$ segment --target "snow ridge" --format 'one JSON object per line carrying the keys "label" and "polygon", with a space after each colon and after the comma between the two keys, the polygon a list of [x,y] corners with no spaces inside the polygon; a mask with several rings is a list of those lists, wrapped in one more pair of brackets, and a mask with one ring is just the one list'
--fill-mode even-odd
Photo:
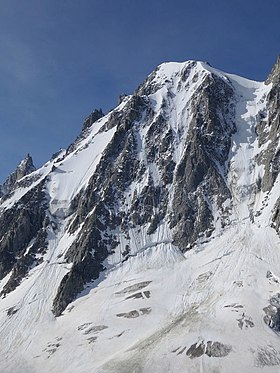
{"label": "snow ridge", "polygon": [[79,138],[67,150],[63,150],[38,170],[32,168],[1,201],[0,282],[0,367],[3,372],[127,373],[136,372],[225,372],[278,372],[280,363],[279,317],[280,241],[277,230],[279,226],[279,175],[271,163],[271,143],[280,145],[276,133],[279,89],[274,68],[273,82],[257,82],[220,71],[203,62],[189,61],[181,63],[162,63],[131,96],[125,96],[117,108],[87,124]]}

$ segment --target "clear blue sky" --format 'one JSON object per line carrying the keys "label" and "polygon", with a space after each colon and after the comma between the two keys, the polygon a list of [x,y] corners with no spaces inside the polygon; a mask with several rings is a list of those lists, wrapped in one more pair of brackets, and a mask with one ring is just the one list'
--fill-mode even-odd
{"label": "clear blue sky", "polygon": [[119,94],[132,92],[157,65],[165,61],[182,61],[190,59],[207,60],[215,67],[257,80],[264,80],[280,52],[279,0],[105,0],[0,0],[0,181],[4,178],[29,151],[37,167],[49,159],[51,155],[61,147],[66,147],[78,135],[84,118],[95,108],[101,108],[106,112],[117,104]]}

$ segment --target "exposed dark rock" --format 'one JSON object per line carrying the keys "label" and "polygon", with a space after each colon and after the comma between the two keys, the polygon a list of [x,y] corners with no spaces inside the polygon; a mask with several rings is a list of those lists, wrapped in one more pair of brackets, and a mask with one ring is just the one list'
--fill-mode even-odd
{"label": "exposed dark rock", "polygon": [[43,255],[46,249],[47,245],[47,233],[45,228],[41,228],[37,234],[33,244],[29,248],[27,253],[17,257],[16,261],[13,267],[11,275],[8,281],[3,288],[0,295],[6,295],[12,291],[20,284],[22,280],[28,273],[31,268],[41,263],[42,259],[43,258],[39,259],[38,254]]}
{"label": "exposed dark rock", "polygon": [[7,316],[12,316],[18,312],[18,309],[14,306],[12,307],[10,307],[7,311]]}
{"label": "exposed dark rock", "polygon": [[279,141],[280,119],[279,106],[280,108],[280,57],[278,57],[277,61],[272,70],[266,82],[268,84],[273,84],[267,98],[267,112],[262,112],[258,123],[256,129],[259,141],[259,145],[268,144],[266,148],[258,157],[258,163],[263,164],[265,168],[265,172],[261,183],[262,191],[270,191],[280,171],[280,151],[275,151],[278,147]]}
{"label": "exposed dark rock", "polygon": [[120,104],[129,96],[126,94],[121,94],[119,97],[118,104]]}
{"label": "exposed dark rock", "polygon": [[102,111],[102,109],[95,109],[84,121],[82,131],[86,130],[87,129],[92,126],[92,124],[98,120],[99,119],[103,117],[104,115]]}
{"label": "exposed dark rock", "polygon": [[[68,304],[82,290],[85,283],[97,279],[103,268],[102,263],[118,243],[110,232],[122,223],[121,213],[117,209],[123,193],[131,182],[137,177],[137,170],[138,162],[136,158],[137,145],[134,130],[137,121],[141,118],[147,104],[146,99],[136,95],[129,100],[120,116],[112,116],[107,127],[111,127],[110,122],[117,127],[115,134],[103,153],[102,158],[96,169],[95,173],[91,179],[86,190],[82,190],[72,203],[70,211],[75,212],[75,216],[69,227],[71,234],[75,231],[81,223],[84,223],[82,232],[70,248],[65,257],[68,262],[73,262],[73,266],[70,272],[63,278],[53,303],[53,311],[56,316],[60,315]],[[94,208],[94,213],[89,214]],[[106,233],[107,238],[103,239]]]}
{"label": "exposed dark rock", "polygon": [[[128,237],[130,228],[146,225],[148,234],[153,234],[166,216],[169,199],[168,184],[173,183],[175,187],[173,203],[173,213],[170,220],[170,228],[174,229],[174,243],[183,251],[193,244],[201,234],[210,235],[212,227],[211,203],[215,201],[220,206],[230,196],[221,169],[226,175],[226,165],[232,134],[235,130],[235,126],[231,119],[231,102],[233,98],[233,89],[229,84],[210,74],[195,96],[193,106],[193,118],[187,138],[183,157],[177,168],[173,159],[174,147],[174,135],[165,115],[168,103],[163,101],[161,113],[156,116],[146,95],[159,87],[149,87],[147,92],[145,84],[138,89],[135,95],[129,98],[121,111],[113,111],[106,125],[106,129],[116,128],[113,138],[104,151],[94,174],[90,180],[86,189],[81,191],[72,202],[71,207],[73,219],[69,226],[69,232],[73,234],[82,222],[84,227],[66,255],[66,260],[73,263],[72,269],[65,277],[60,286],[54,304],[54,312],[58,316],[70,301],[82,290],[85,283],[98,277],[103,268],[102,263],[119,243],[110,232],[116,228]],[[134,193],[130,207],[125,207],[124,193],[133,182],[141,182],[148,172],[148,180],[139,191]],[[90,264],[90,273],[86,278],[79,264],[85,256]],[[151,165],[157,168],[160,178],[160,185],[154,182],[154,176],[149,170]],[[139,123],[140,119],[147,127],[145,138],[141,138]],[[184,71],[182,79],[187,79],[188,72]],[[140,157],[140,152],[145,152],[146,159]],[[153,73],[147,80],[152,81],[155,75]]]}
{"label": "exposed dark rock", "polygon": [[191,345],[189,349],[187,350],[186,355],[193,359],[193,358],[197,358],[205,354],[206,355],[210,357],[214,357],[219,358],[227,356],[232,350],[232,348],[230,345],[226,345],[216,341],[215,342],[209,341],[206,342],[206,344],[203,340],[202,342]]}
{"label": "exposed dark rock", "polygon": [[280,331],[280,294],[278,293],[273,296],[270,300],[270,304],[266,307],[263,309],[265,313],[264,320],[265,323],[272,329],[278,332]]}
{"label": "exposed dark rock", "polygon": [[[171,227],[175,227],[174,239],[174,243],[184,251],[189,245],[194,243],[198,237],[200,233],[205,232],[208,236],[213,228],[211,208],[209,204],[216,197],[218,206],[222,209],[222,205],[225,200],[231,197],[224,178],[226,171],[226,164],[231,142],[231,136],[235,130],[235,126],[227,112],[233,99],[233,89],[226,83],[211,75],[204,83],[203,91],[196,93],[199,95],[197,104],[193,109],[195,114],[191,124],[186,143],[186,149],[181,161],[178,166],[173,181],[175,188],[173,203],[173,214],[171,220]],[[221,175],[221,169],[224,169],[224,175]]]}
{"label": "exposed dark rock", "polygon": [[117,295],[123,295],[135,292],[135,291],[140,290],[148,286],[151,282],[152,281],[144,281],[130,286],[125,288],[122,290],[115,293]]}
{"label": "exposed dark rock", "polygon": [[32,157],[28,154],[27,155],[18,165],[15,171],[11,174],[8,177],[1,187],[1,190],[2,194],[6,195],[8,194],[15,188],[17,181],[36,170],[36,169],[33,163]]}
{"label": "exposed dark rock", "polygon": [[[97,334],[104,330],[108,328],[108,326],[104,325],[94,325],[96,326],[91,326],[86,329],[86,330],[82,333],[86,335],[89,334],[93,333]],[[79,331],[79,328],[78,329]]]}
{"label": "exposed dark rock", "polygon": [[93,258],[89,255],[83,259],[79,262],[73,265],[69,273],[64,276],[60,284],[58,289],[57,294],[53,302],[53,312],[55,316],[59,316],[64,311],[67,306],[84,288],[84,284],[93,280],[97,278],[100,272],[103,268],[98,262],[95,262]]}
{"label": "exposed dark rock", "polygon": [[[55,315],[59,316],[67,306],[69,302],[73,300],[83,288],[85,283],[95,280],[103,269],[102,262],[105,260],[109,253],[113,251],[117,243],[113,236],[109,232],[121,224],[121,218],[119,214],[112,213],[120,198],[122,193],[134,177],[135,167],[134,156],[137,146],[133,131],[133,123],[138,120],[143,108],[146,104],[142,98],[135,96],[128,103],[120,122],[117,125],[117,129],[113,138],[107,147],[93,177],[92,177],[86,190],[80,193],[72,204],[71,208],[75,213],[75,217],[69,228],[70,232],[74,232],[81,223],[84,223],[82,232],[67,252],[65,257],[68,262],[72,262],[73,266],[69,273],[63,278],[53,303],[53,310]],[[107,238],[103,239],[106,232]],[[94,209],[94,213],[88,214]]]}
{"label": "exposed dark rock", "polygon": [[251,328],[255,326],[254,322],[253,322],[251,317],[245,315],[245,313],[242,313],[242,317],[238,319],[237,320],[239,328],[242,330],[243,328],[248,329],[249,327]]}
{"label": "exposed dark rock", "polygon": [[151,307],[147,307],[145,308],[140,308],[139,311],[140,311],[142,315],[146,315],[151,313],[152,310]]}
{"label": "exposed dark rock", "polygon": [[272,216],[272,220],[273,222],[272,227],[275,228],[279,235],[280,231],[280,198],[278,198],[275,204]]}
{"label": "exposed dark rock", "polygon": [[160,85],[155,83],[155,77],[159,68],[157,67],[145,80],[137,89],[136,92],[139,96],[147,96],[156,92],[160,87]]}
{"label": "exposed dark rock", "polygon": [[269,83],[278,84],[280,83],[280,56],[278,56],[275,65],[273,67],[271,72],[268,77],[266,81],[266,84],[271,84]]}
{"label": "exposed dark rock", "polygon": [[55,298],[53,302],[53,311],[56,316],[60,315],[71,301],[83,290],[85,284],[98,278],[101,271],[104,269],[102,263],[108,255],[107,245],[103,240],[99,229],[93,227],[98,226],[97,219],[94,221],[88,219],[86,224],[94,225],[87,229],[87,234],[83,234],[75,241],[66,254],[66,260],[73,263],[71,270],[65,275],[60,284]]}
{"label": "exposed dark rock", "polygon": [[[46,207],[45,202],[45,195],[42,189],[44,183],[43,181],[27,193],[15,204],[13,208],[4,211],[0,217],[0,234],[2,238],[0,245],[0,279],[2,279],[7,273],[11,271],[14,265],[18,263],[17,270],[15,267],[15,273],[17,273],[19,278],[20,274],[24,272],[23,267],[30,266],[31,265],[29,256],[25,257],[26,248],[30,245],[31,240],[35,238],[34,247],[35,248],[41,247],[42,241],[42,233],[41,229],[43,228],[45,219],[45,211]],[[18,264],[22,261],[22,265]]]}
{"label": "exposed dark rock", "polygon": [[226,345],[219,342],[215,342],[209,341],[207,343],[205,354],[209,356],[210,357],[216,357],[218,358],[227,356],[232,350],[232,348],[230,345]]}
{"label": "exposed dark rock", "polygon": [[87,328],[91,325],[92,325],[92,322],[89,322],[85,323],[81,325],[78,326],[77,330],[83,330]]}
{"label": "exposed dark rock", "polygon": [[120,313],[116,315],[117,317],[132,318],[136,318],[140,316],[139,312],[136,310],[132,310],[132,311],[125,313]]}
{"label": "exposed dark rock", "polygon": [[93,343],[98,339],[96,338],[98,337],[95,336],[91,337],[87,339],[89,344]]}
{"label": "exposed dark rock", "polygon": [[66,151],[66,155],[67,155],[73,152],[76,148],[78,143],[87,136],[89,128],[98,120],[104,116],[102,109],[95,109],[84,121],[81,133],[79,135],[73,143],[68,147]]}
{"label": "exposed dark rock", "polygon": [[136,293],[125,298],[126,300],[133,299],[144,299],[143,295],[140,291],[139,293]]}
{"label": "exposed dark rock", "polygon": [[64,151],[65,150],[61,149],[60,150],[52,154],[51,158],[49,159],[52,160],[58,160],[56,161],[60,160],[60,162],[63,158],[63,155]]}
{"label": "exposed dark rock", "polygon": [[203,340],[201,343],[195,343],[192,345],[190,347],[186,352],[186,355],[190,357],[191,358],[196,358],[202,356],[205,352],[205,345]]}

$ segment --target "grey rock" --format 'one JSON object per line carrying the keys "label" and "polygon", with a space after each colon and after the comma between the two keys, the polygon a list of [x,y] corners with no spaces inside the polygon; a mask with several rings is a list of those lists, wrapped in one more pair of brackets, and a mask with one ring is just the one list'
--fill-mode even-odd
{"label": "grey rock", "polygon": [[28,153],[25,158],[19,163],[15,171],[8,176],[8,177],[1,187],[1,190],[2,194],[6,195],[10,193],[16,186],[18,181],[24,177],[30,174],[34,171],[36,170],[32,158]]}
{"label": "grey rock", "polygon": [[123,295],[135,292],[135,291],[140,290],[147,287],[151,282],[152,281],[144,281],[130,286],[123,289],[122,290],[115,293],[117,295]]}
{"label": "grey rock", "polygon": [[266,84],[274,83],[279,84],[280,82],[280,54],[277,58],[276,62],[273,67],[271,72],[268,77],[266,81]]}
{"label": "grey rock", "polygon": [[82,131],[86,130],[87,129],[92,126],[92,124],[96,122],[98,120],[104,116],[104,112],[103,114],[102,109],[95,109],[84,121]]}
{"label": "grey rock", "polygon": [[275,204],[272,215],[272,219],[273,223],[272,227],[280,234],[280,198],[278,198]]}
{"label": "grey rock", "polygon": [[270,191],[279,173],[280,169],[279,163],[280,159],[280,151],[275,151],[277,148],[279,140],[278,136],[280,125],[280,116],[279,112],[280,100],[280,58],[278,57],[277,61],[272,70],[266,82],[268,84],[273,84],[267,98],[267,108],[265,112],[260,113],[259,120],[256,129],[259,141],[259,145],[268,144],[266,148],[259,156],[257,160],[259,164],[263,164],[265,168],[265,172],[261,184],[262,191]]}
{"label": "grey rock", "polygon": [[266,324],[272,329],[278,332],[280,331],[280,294],[278,293],[271,297],[270,299],[270,303],[268,306],[263,309],[265,313],[265,315],[263,319]]}
{"label": "grey rock", "polygon": [[[171,227],[174,227],[174,243],[184,251],[195,242],[201,233],[205,232],[206,236],[210,234],[213,228],[212,223],[213,218],[209,204],[209,198],[217,197],[218,206],[222,209],[222,205],[225,200],[232,197],[228,189],[224,177],[227,171],[226,164],[230,147],[231,140],[231,136],[235,131],[235,125],[229,118],[228,112],[234,93],[232,88],[226,83],[215,77],[210,76],[201,88],[201,92],[197,92],[198,98],[196,105],[193,109],[194,115],[186,142],[186,146],[183,158],[177,168],[174,181],[175,190],[173,204],[173,214],[171,220]],[[224,170],[224,175],[221,175],[217,167],[219,163]],[[221,112],[225,122],[221,122]],[[228,123],[226,127],[224,123]]]}
{"label": "grey rock", "polygon": [[[22,278],[26,273],[27,269],[32,265],[35,260],[35,254],[44,250],[45,246],[44,240],[46,237],[44,232],[46,203],[45,195],[42,189],[44,180],[27,193],[17,202],[13,208],[4,211],[0,217],[0,234],[2,238],[0,245],[0,279],[4,278],[10,271],[14,268],[10,281],[3,290],[2,295],[13,289],[18,285]],[[34,240],[33,247],[28,255],[25,254],[27,248],[30,244],[31,240]]]}
{"label": "grey rock", "polygon": [[79,135],[76,139],[66,150],[66,155],[67,155],[75,151],[76,148],[78,143],[88,135],[90,127],[98,120],[104,116],[104,114],[102,111],[102,109],[96,109],[84,120],[81,133]]}
{"label": "grey rock", "polygon": [[191,359],[200,357],[201,356],[205,353],[205,344],[203,340],[201,343],[195,343],[189,347],[190,348],[186,351],[186,355],[190,357]]}
{"label": "grey rock", "polygon": [[37,233],[36,237],[33,244],[29,249],[27,254],[23,254],[22,256],[17,256],[16,262],[13,267],[11,275],[8,281],[4,286],[2,291],[1,291],[0,295],[5,295],[9,293],[15,289],[21,282],[23,278],[27,275],[30,269],[37,265],[41,263],[42,258],[39,260],[38,254],[43,255],[46,249],[47,245],[47,233],[45,228],[41,228]]}
{"label": "grey rock", "polygon": [[120,313],[115,316],[119,317],[129,318],[136,318],[140,316],[139,312],[137,310],[133,310],[131,311],[130,311],[126,313]]}
{"label": "grey rock", "polygon": [[186,351],[186,355],[193,359],[193,358],[197,358],[205,354],[209,357],[221,358],[226,356],[232,351],[232,347],[230,345],[226,345],[220,342],[214,341],[216,342],[210,341],[201,341],[190,346],[190,348]]}
{"label": "grey rock", "polygon": [[227,356],[232,350],[232,348],[230,345],[226,345],[219,342],[215,342],[209,341],[207,343],[205,354],[209,356],[210,357],[215,357],[219,358]]}

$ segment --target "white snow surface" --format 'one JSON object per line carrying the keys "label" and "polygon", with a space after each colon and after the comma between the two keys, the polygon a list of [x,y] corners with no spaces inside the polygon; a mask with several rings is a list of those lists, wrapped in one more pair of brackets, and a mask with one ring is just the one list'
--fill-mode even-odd
{"label": "white snow surface", "polygon": [[[277,184],[269,194],[253,192],[257,178],[263,174],[263,169],[255,163],[255,157],[260,151],[254,131],[258,112],[263,109],[271,86],[219,71],[202,62],[189,61],[182,63],[168,63],[160,65],[154,78],[160,88],[148,97],[156,115],[164,111],[176,136],[177,146],[174,158],[177,165],[183,153],[185,138],[191,118],[190,101],[207,74],[216,74],[234,87],[237,102],[236,117],[237,132],[233,136],[230,158],[230,170],[227,182],[234,197],[231,224],[225,228],[217,227],[209,239],[183,255],[173,244],[168,222],[164,221],[153,235],[148,236],[144,228],[131,230],[129,243],[133,256],[121,263],[121,253],[128,242],[124,236],[118,237],[121,243],[114,254],[106,260],[107,269],[98,280],[88,286],[80,296],[68,306],[62,316],[55,318],[51,312],[52,304],[58,285],[71,266],[63,261],[63,256],[77,235],[69,235],[66,230],[70,201],[87,185],[116,129],[105,129],[109,114],[94,124],[85,138],[79,141],[73,152],[51,161],[31,175],[39,175],[32,186],[19,189],[1,205],[1,209],[9,208],[32,187],[48,176],[49,211],[60,221],[58,231],[50,232],[48,250],[43,263],[33,269],[17,289],[0,300],[0,373],[165,373],[169,372],[272,373],[280,372],[280,337],[264,323],[264,308],[268,306],[270,298],[280,290],[280,240],[271,224],[271,211],[278,197]],[[203,341],[219,342],[230,347],[229,355],[222,357],[211,357],[204,355],[192,359],[185,354],[191,346]],[[146,183],[132,185],[126,196],[128,205],[135,189],[141,190]],[[155,185],[159,184],[158,169],[150,165],[149,173],[154,179]],[[144,125],[139,140],[139,149],[144,149],[145,134],[148,130]],[[187,81],[182,84],[181,73],[192,65]],[[250,214],[262,208],[262,214],[252,219]],[[129,101],[129,96],[115,111],[121,110]],[[0,282],[0,290],[8,279],[9,275]],[[12,307],[16,312],[11,315],[6,314]],[[146,157],[144,150],[140,157]]]}

